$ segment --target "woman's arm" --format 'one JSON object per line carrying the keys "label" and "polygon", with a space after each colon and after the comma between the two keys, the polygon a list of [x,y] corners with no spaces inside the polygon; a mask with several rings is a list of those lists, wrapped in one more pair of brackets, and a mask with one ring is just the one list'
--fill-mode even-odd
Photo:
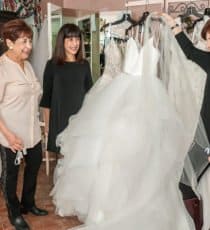
{"label": "woman's arm", "polygon": [[208,66],[209,60],[209,55],[205,52],[196,48],[191,41],[182,30],[181,26],[177,25],[175,21],[170,15],[163,13],[162,15],[165,19],[167,23],[171,29],[179,45],[184,53],[185,53],[186,57],[199,65],[206,71],[207,71],[206,66]]}
{"label": "woman's arm", "polygon": [[93,83],[91,73],[90,66],[88,62],[88,60],[86,64],[87,66],[87,71],[86,69],[87,73],[86,71],[85,82],[85,88],[86,92],[92,87]]}
{"label": "woman's arm", "polygon": [[42,108],[42,112],[45,125],[44,124],[44,129],[45,135],[47,135],[49,131],[49,123],[50,113],[50,109],[48,108]]}
{"label": "woman's arm", "polygon": [[165,19],[167,23],[171,29],[174,34],[175,35],[180,34],[178,33],[182,32],[182,30],[181,26],[179,26],[173,18],[169,15],[165,13],[162,13],[162,15]]}
{"label": "woman's arm", "polygon": [[40,106],[46,108],[50,108],[51,106],[51,102],[53,86],[53,64],[51,60],[49,60],[46,65],[45,67],[43,79],[43,94],[41,99]]}
{"label": "woman's arm", "polygon": [[179,26],[173,18],[169,15],[165,13],[162,13],[162,15],[165,19],[167,23],[171,29],[171,30],[175,36],[181,48],[187,57],[189,58],[193,55],[192,54],[196,48],[193,45],[193,44],[187,37],[182,30],[181,26]]}
{"label": "woman's arm", "polygon": [[41,108],[42,106],[42,112],[45,124],[44,128],[45,134],[47,134],[49,130],[49,124],[50,112],[51,102],[53,87],[53,68],[52,61],[48,61],[45,68],[43,82],[43,95],[41,99],[40,106]]}

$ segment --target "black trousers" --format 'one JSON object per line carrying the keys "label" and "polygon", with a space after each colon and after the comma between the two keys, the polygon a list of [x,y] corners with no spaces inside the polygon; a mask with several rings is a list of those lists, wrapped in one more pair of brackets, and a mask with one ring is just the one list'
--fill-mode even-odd
{"label": "black trousers", "polygon": [[16,190],[17,190],[18,175],[19,169],[19,165],[15,165],[14,163],[16,156],[16,154],[12,152],[9,148],[6,148],[0,145],[0,152],[1,154],[2,166],[1,183],[3,191],[4,196],[8,210],[9,215],[16,216],[20,216],[20,209],[21,205],[29,209],[35,204],[35,193],[37,181],[37,177],[38,173],[42,160],[42,149],[41,142],[40,142],[32,148],[27,149],[27,155],[24,156],[25,160],[24,176],[22,194],[21,199],[21,203],[18,198]]}

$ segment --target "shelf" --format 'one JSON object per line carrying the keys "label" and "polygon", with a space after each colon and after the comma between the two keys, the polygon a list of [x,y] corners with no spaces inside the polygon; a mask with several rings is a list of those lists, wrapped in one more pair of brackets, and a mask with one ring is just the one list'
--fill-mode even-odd
{"label": "shelf", "polygon": [[81,29],[83,33],[83,37],[84,51],[86,58],[86,59],[90,60],[91,58],[91,27],[90,18],[85,19],[81,20],[79,22],[80,29]]}

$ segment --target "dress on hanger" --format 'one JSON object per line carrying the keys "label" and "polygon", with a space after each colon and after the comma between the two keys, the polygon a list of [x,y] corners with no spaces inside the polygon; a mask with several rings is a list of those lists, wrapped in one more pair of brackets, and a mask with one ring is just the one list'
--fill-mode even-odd
{"label": "dress on hanger", "polygon": [[34,69],[34,71],[41,84],[43,83],[43,77],[45,66],[46,63],[49,58],[49,48],[48,40],[46,36],[48,32],[48,23],[46,18],[45,18],[38,36],[35,41],[35,44],[33,48],[30,60],[31,60],[31,63]]}
{"label": "dress on hanger", "polygon": [[121,51],[118,46],[112,38],[109,43],[107,45],[105,49],[105,66],[103,74],[92,87],[88,93],[89,97],[90,95],[94,95],[96,92],[94,91],[98,91],[102,89],[108,84],[112,81],[113,78],[119,74],[122,70],[123,55]]}
{"label": "dress on hanger", "polygon": [[[76,215],[86,224],[77,228],[83,230],[125,230],[129,229],[136,230],[140,228],[150,230],[194,230],[193,222],[186,210],[178,186],[188,148],[192,140],[191,133],[195,125],[199,112],[192,121],[185,124],[185,118],[178,109],[185,106],[186,100],[175,100],[178,89],[178,84],[173,88],[171,82],[178,83],[178,79],[173,81],[170,77],[168,88],[157,76],[157,66],[160,56],[159,52],[153,45],[154,41],[151,37],[139,51],[134,40],[129,40],[133,55],[129,57],[124,65],[131,66],[126,68],[126,72],[119,74],[94,97],[86,101],[77,115],[70,118],[68,127],[59,135],[58,142],[64,155],[63,162],[63,167],[51,194],[58,214],[63,216]],[[198,70],[195,74],[200,78],[204,78],[204,73]],[[192,101],[193,106],[199,111],[199,103]],[[172,93],[169,97],[168,91],[169,87]]]}
{"label": "dress on hanger", "polygon": [[[73,210],[69,207],[63,206],[65,202],[64,200],[70,198],[67,194],[68,188],[74,193],[72,188],[64,181],[69,180],[68,176],[65,172],[70,165],[66,164],[67,157],[70,157],[69,150],[69,146],[73,147],[77,151],[81,152],[71,156],[77,161],[78,157],[82,160],[83,152],[83,147],[84,141],[87,142],[88,150],[91,154],[87,163],[90,162],[90,166],[86,169],[92,171],[88,173],[90,181],[85,177],[85,183],[91,185],[93,177],[92,172],[95,176],[95,171],[90,169],[92,164],[97,161],[97,155],[102,147],[106,133],[109,129],[107,125],[110,123],[111,116],[115,116],[115,112],[118,101],[120,101],[120,106],[122,104],[120,95],[122,95],[122,100],[125,96],[124,92],[125,92],[129,86],[130,80],[126,74],[119,73],[113,78],[112,72],[116,69],[120,70],[121,63],[122,59],[119,55],[119,51],[115,43],[110,43],[111,47],[106,50],[107,60],[109,60],[110,54],[115,62],[108,62],[104,72],[104,74],[98,84],[96,83],[86,96],[83,105],[78,114],[70,118],[68,127],[58,136],[58,144],[63,147],[61,152],[64,156],[63,165],[59,171],[62,172],[57,176],[58,179],[52,192],[53,198],[57,208],[57,212],[61,215],[71,215]],[[129,53],[130,57],[128,59],[131,71],[135,65],[133,58],[132,60],[133,55],[138,56],[138,50],[135,42],[132,38],[128,43],[129,49],[134,51]],[[88,185],[85,189],[79,190],[84,194],[80,197],[85,197],[84,192],[88,194],[89,190]],[[68,196],[68,198],[64,198],[63,203],[59,194],[61,192]],[[74,144],[69,140],[69,134],[72,135]],[[83,178],[78,178],[77,181],[83,182]],[[83,143],[81,146],[80,142],[80,135]],[[82,204],[87,205],[86,199]],[[86,212],[84,207],[80,211]],[[78,140],[74,138],[74,136],[78,137]],[[70,145],[66,145],[67,141]],[[75,191],[75,195],[79,193]],[[71,161],[74,165],[74,160]],[[73,176],[73,181],[76,176]],[[86,135],[85,139],[82,138]],[[77,126],[79,122],[80,126]],[[79,145],[77,147],[77,141]],[[81,217],[81,219],[85,219]]]}
{"label": "dress on hanger", "polygon": [[125,34],[126,29],[132,24],[128,21],[125,21],[121,23],[116,25],[111,25],[106,28],[105,33],[105,34],[109,34],[107,35],[109,36],[117,38],[124,39],[126,38],[126,32]]}
{"label": "dress on hanger", "polygon": [[[82,111],[79,111],[79,115],[77,115],[77,120],[81,115],[81,117],[86,116],[86,110],[90,111],[94,114],[96,113],[95,108],[96,107],[93,107],[93,111],[90,110],[89,106],[91,99],[97,101],[97,94],[101,95],[100,94],[103,89],[110,84],[114,77],[116,77],[122,70],[122,64],[123,60],[122,53],[116,43],[111,39],[107,45],[105,49],[105,57],[106,63],[105,68],[103,74],[95,83],[92,87],[87,93],[84,99],[82,108],[80,110]],[[54,184],[55,184],[62,171],[64,161],[63,159],[59,159],[55,169],[54,172]],[[66,134],[69,130],[67,128],[58,136],[57,140],[57,144],[60,145]],[[70,121],[75,118],[75,116],[71,116],[68,122],[72,122]],[[62,153],[64,156],[64,151]],[[90,114],[91,118],[92,114]],[[84,124],[87,122],[83,122]],[[91,103],[94,104],[94,102]]]}
{"label": "dress on hanger", "polygon": [[[198,192],[203,202],[202,201],[203,211],[203,223],[202,230],[209,230],[210,226],[210,222],[209,218],[210,212],[210,202],[209,198],[210,194],[210,168],[208,168],[204,175],[201,178],[198,185]],[[201,37],[201,32],[204,26],[209,19],[210,19],[209,16],[205,15],[204,16],[203,20],[196,23],[193,33],[192,41],[195,46],[199,49],[206,51],[207,51],[206,45],[206,41]]]}

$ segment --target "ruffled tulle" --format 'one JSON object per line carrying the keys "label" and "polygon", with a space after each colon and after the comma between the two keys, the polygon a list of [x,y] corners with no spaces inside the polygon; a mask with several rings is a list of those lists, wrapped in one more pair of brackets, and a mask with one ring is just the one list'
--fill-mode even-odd
{"label": "ruffled tulle", "polygon": [[[174,106],[176,101],[172,94],[169,98],[168,89],[164,82],[157,78],[157,64],[160,55],[153,45],[153,39],[149,39],[137,56],[135,67],[126,73],[117,74],[115,78],[107,84],[87,96],[79,113],[70,118],[68,127],[58,136],[58,143],[64,156],[61,163],[54,188],[51,193],[58,214],[62,216],[76,215],[86,224],[76,229],[95,230],[125,230],[129,229],[136,230],[142,229],[149,230],[194,230],[194,225],[185,208],[178,185],[182,173],[185,157],[192,140],[192,128],[185,125],[183,117],[179,113],[178,106]],[[196,123],[200,114],[195,114],[195,119],[190,123]],[[131,49],[136,49],[136,44],[131,41]],[[144,59],[149,53],[150,59]],[[143,60],[151,60],[145,64]],[[196,109],[200,111],[198,103]],[[204,76],[202,72],[199,76]],[[176,89],[172,92],[176,94]]]}

